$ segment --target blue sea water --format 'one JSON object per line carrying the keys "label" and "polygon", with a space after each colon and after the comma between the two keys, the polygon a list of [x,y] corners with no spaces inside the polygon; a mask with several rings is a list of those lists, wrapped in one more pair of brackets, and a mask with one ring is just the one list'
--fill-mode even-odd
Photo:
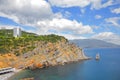
{"label": "blue sea water", "polygon": [[[13,77],[12,76],[10,80],[20,80],[22,78],[34,77],[35,80],[120,80],[120,48],[104,48],[98,49],[93,48],[91,49],[84,49],[85,54],[88,56],[92,57],[94,59],[82,61],[73,63],[67,64],[63,66],[59,66],[51,67],[43,69],[31,70],[25,70],[20,72],[16,74]],[[99,53],[100,55],[100,60],[96,61],[95,58],[96,53]]]}

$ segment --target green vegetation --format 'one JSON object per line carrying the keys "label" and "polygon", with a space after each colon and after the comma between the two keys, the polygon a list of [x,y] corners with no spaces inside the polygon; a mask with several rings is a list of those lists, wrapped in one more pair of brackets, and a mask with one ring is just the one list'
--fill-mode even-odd
{"label": "green vegetation", "polygon": [[32,50],[35,48],[36,48],[36,47],[35,43],[36,45],[39,41],[43,41],[47,43],[47,42],[51,42],[53,43],[63,40],[67,42],[67,38],[66,40],[64,37],[52,34],[50,35],[37,35],[33,33],[29,33],[24,31],[22,31],[22,36],[20,37],[16,37],[18,38],[13,37],[13,30],[11,29],[3,29],[5,30],[0,30],[0,54],[11,53],[15,53],[13,54],[19,55]]}

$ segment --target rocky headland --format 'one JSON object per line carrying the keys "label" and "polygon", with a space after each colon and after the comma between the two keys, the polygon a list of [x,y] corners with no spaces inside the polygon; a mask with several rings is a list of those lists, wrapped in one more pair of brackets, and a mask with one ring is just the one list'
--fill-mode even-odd
{"label": "rocky headland", "polygon": [[48,66],[63,65],[71,62],[78,61],[86,59],[88,59],[84,54],[82,51],[82,49],[78,47],[74,44],[69,42],[65,37],[52,34],[50,35],[37,35],[35,34],[22,31],[22,33],[21,37],[18,37],[16,38],[12,36],[13,34],[12,30],[0,30],[0,64],[0,68],[11,67],[17,68],[20,69],[25,69],[27,68],[32,69],[48,67]]}
{"label": "rocky headland", "polygon": [[1,61],[2,61],[0,65],[1,66],[6,67],[4,66],[9,66],[21,69],[27,69],[25,68],[33,69],[46,67],[51,66],[59,65],[63,65],[71,62],[78,61],[86,59],[88,59],[84,54],[82,51],[82,49],[78,47],[74,44],[70,43],[63,38],[63,39],[54,43],[50,42],[41,41],[37,42],[33,45],[36,47],[32,50],[20,55],[21,56],[17,56],[13,54],[5,54],[0,56],[1,57]]}
{"label": "rocky headland", "polygon": [[84,54],[82,51],[82,49],[78,47],[74,44],[69,44],[71,43],[64,41],[66,40],[63,40],[55,43],[47,42],[49,43],[43,42],[38,42],[36,45],[35,43],[36,47],[34,50],[28,52],[23,55],[22,56],[21,61],[25,61],[23,62],[25,63],[21,64],[21,67],[29,68],[32,69],[37,68],[41,68],[51,66],[59,65],[63,65],[71,62],[78,61],[86,59],[88,59]]}

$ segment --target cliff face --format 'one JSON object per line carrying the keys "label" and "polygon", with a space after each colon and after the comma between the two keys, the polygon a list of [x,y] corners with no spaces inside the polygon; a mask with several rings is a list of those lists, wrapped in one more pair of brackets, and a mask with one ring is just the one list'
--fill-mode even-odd
{"label": "cliff face", "polygon": [[0,66],[1,68],[5,67],[9,67],[9,66],[17,68],[31,68],[29,69],[41,68],[49,66],[62,65],[66,64],[66,63],[82,60],[87,59],[87,58],[82,51],[82,49],[73,44],[69,44],[71,43],[64,41],[66,40],[63,40],[59,41],[55,43],[40,41],[35,44],[33,44],[37,47],[31,51],[27,51],[29,52],[23,54],[19,56],[15,56],[14,54],[8,53],[10,54],[0,55],[1,59],[0,57]]}
{"label": "cliff face", "polygon": [[48,43],[42,41],[35,44],[36,46],[36,48],[32,51],[30,51],[26,53],[23,55],[22,56],[22,60],[24,60],[24,64],[21,64],[25,67],[34,68],[40,68],[48,66],[61,65],[63,65],[67,63],[80,60],[87,59],[87,58],[82,51],[82,49],[73,44],[68,43],[70,42],[66,42],[63,40],[55,43],[48,42]]}
{"label": "cliff face", "polygon": [[[67,63],[80,60],[87,59],[87,58],[82,51],[82,49],[73,44],[69,43],[67,39],[61,36],[55,35],[42,35],[38,36],[32,35],[27,36],[29,35],[18,38],[11,37],[7,38],[3,36],[1,39],[2,42],[0,42],[0,58],[0,67],[7,67],[9,66],[17,68],[41,68],[49,66],[62,65],[66,64]],[[13,57],[11,57],[14,56],[15,58],[14,60]],[[6,41],[7,40],[9,41]],[[4,43],[6,44],[3,44]],[[12,56],[11,55],[12,53]]]}

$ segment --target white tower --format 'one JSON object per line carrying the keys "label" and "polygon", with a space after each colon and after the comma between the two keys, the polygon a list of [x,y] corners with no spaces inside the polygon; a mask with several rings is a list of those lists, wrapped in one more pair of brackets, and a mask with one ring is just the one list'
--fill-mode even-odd
{"label": "white tower", "polygon": [[21,35],[21,29],[19,28],[14,28],[13,31],[13,36],[16,37],[20,37]]}

